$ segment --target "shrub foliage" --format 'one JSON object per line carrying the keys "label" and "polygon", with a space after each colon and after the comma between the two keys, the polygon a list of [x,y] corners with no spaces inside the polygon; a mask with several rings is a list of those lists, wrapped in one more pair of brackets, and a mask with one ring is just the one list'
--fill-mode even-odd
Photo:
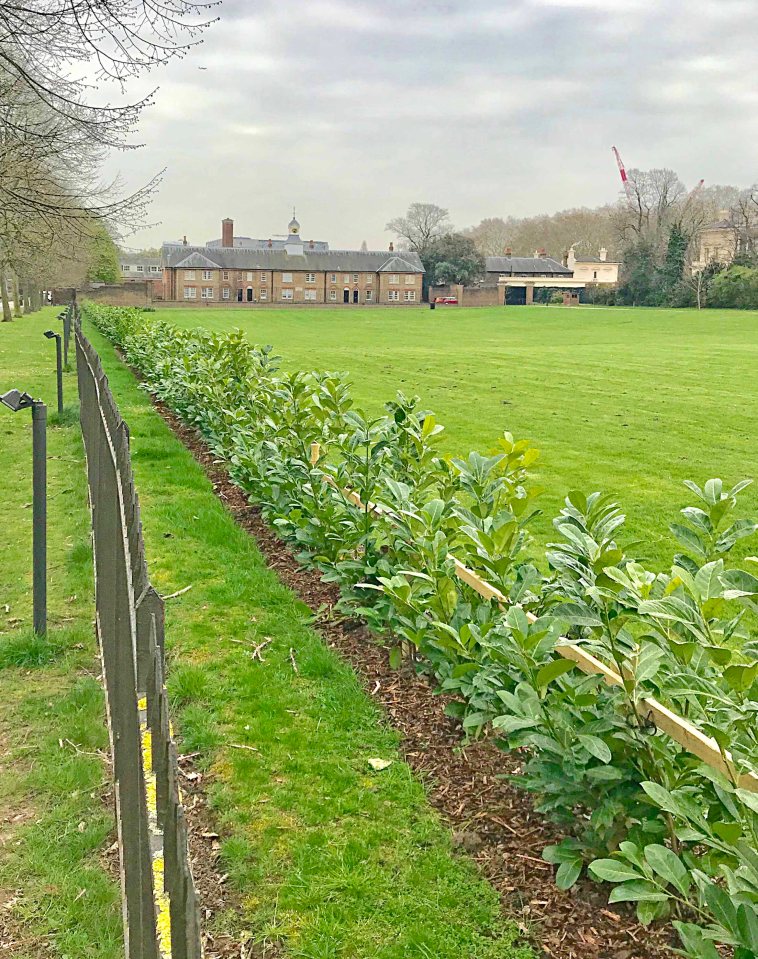
{"label": "shrub foliage", "polygon": [[[717,944],[733,948],[736,959],[758,957],[758,793],[745,788],[745,777],[758,768],[758,642],[749,627],[758,609],[758,567],[736,561],[734,547],[758,529],[756,521],[738,516],[738,495],[748,481],[727,488],[719,479],[687,484],[691,500],[671,527],[682,548],[667,571],[650,570],[639,560],[640,544],[625,545],[624,514],[608,496],[570,491],[555,523],[555,538],[538,569],[524,553],[539,491],[528,474],[539,453],[529,442],[504,433],[488,456],[442,457],[435,447],[442,428],[417,399],[400,394],[375,418],[355,408],[344,373],[281,371],[270,347],[253,347],[240,330],[225,334],[180,330],[136,310],[89,306],[86,313],[142,374],[148,389],[199,431],[239,484],[306,562],[340,585],[344,606],[368,620],[398,663],[404,655],[434,674],[468,736],[491,735],[505,750],[520,750],[524,769],[515,781],[534,795],[536,808],[565,826],[566,839],[544,851],[560,886],[568,889],[587,868],[590,878],[615,883],[610,902],[634,901],[641,922],[673,917],[685,956],[718,959]],[[730,775],[713,770],[656,729],[644,705],[652,695],[717,741]],[[623,676],[623,686],[610,686],[555,652],[558,642],[578,644]],[[505,594],[506,604],[485,600],[455,574],[457,559]]]}

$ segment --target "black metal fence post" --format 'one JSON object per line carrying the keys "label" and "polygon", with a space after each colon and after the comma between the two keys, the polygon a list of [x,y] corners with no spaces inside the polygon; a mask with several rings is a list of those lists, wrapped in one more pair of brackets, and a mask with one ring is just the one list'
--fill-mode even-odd
{"label": "black metal fence post", "polygon": [[33,621],[34,631],[41,636],[46,633],[47,617],[46,546],[46,436],[47,408],[42,401],[34,401],[32,405],[33,449]]}

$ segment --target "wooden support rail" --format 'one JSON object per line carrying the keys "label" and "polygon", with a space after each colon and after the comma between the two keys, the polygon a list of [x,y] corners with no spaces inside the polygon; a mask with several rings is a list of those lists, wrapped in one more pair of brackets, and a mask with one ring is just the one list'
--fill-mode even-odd
{"label": "wooden support rail", "polygon": [[[730,752],[721,749],[715,739],[704,734],[695,726],[666,707],[652,696],[639,700],[638,707],[645,716],[686,750],[725,776],[740,788],[753,792],[758,792],[758,776],[755,772],[739,773]],[[616,671],[579,646],[564,639],[556,645],[555,651],[564,658],[574,661],[582,671],[589,675],[600,674],[608,686],[623,686],[623,679]],[[453,562],[456,576],[487,600],[495,600],[504,610],[508,605],[507,597],[498,589],[462,563],[449,553],[447,558]],[[371,502],[364,504],[357,493],[349,489],[342,489],[342,494],[359,509],[395,520],[400,519],[392,511]],[[321,456],[319,444],[315,443],[311,447],[311,464],[315,466]],[[537,618],[527,610],[527,619],[533,623]]]}

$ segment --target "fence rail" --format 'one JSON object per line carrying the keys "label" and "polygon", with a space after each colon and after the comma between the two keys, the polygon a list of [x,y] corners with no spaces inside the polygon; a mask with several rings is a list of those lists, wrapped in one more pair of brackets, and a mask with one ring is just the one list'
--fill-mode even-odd
{"label": "fence rail", "polygon": [[78,318],[74,325],[82,430],[85,444],[93,537],[97,634],[102,658],[108,727],[112,753],[125,937],[126,959],[201,959],[202,951],[194,884],[189,861],[186,824],[180,796],[177,756],[171,733],[164,677],[164,604],[148,578],[139,507],[130,458],[129,431],[118,410],[97,353],[80,328]]}
{"label": "fence rail", "polygon": [[[743,772],[737,769],[730,751],[721,748],[715,739],[706,735],[692,723],[674,712],[653,697],[647,697],[640,700],[640,707],[657,727],[689,752],[745,790],[758,793],[758,775],[751,770]],[[582,671],[589,675],[599,674],[608,686],[624,686],[624,681],[617,671],[604,663],[578,645],[563,638],[555,647],[555,652],[564,658],[574,661]],[[452,555],[448,555],[454,566],[455,575],[486,600],[497,602],[501,609],[506,609],[508,605],[507,597],[498,589],[462,563]],[[392,511],[372,502],[364,503],[355,491],[348,489],[340,490],[348,501],[361,510],[396,521],[398,517]],[[312,443],[310,451],[310,464],[315,467],[322,455],[320,444]],[[536,616],[527,610],[526,615],[530,623],[536,622]]]}

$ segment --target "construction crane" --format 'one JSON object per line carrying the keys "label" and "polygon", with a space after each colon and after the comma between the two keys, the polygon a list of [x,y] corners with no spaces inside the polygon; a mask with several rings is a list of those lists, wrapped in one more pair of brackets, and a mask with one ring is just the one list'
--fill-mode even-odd
{"label": "construction crane", "polygon": [[[625,194],[629,205],[634,207],[634,194],[633,189],[630,183],[621,157],[617,148],[613,145],[612,150],[616,160]],[[682,213],[684,214],[692,201],[697,195],[704,185],[704,179],[700,179],[697,184],[687,196]]]}
{"label": "construction crane", "polygon": [[622,160],[618,150],[614,145],[612,149],[616,160],[624,190],[629,204],[633,205],[633,193],[632,188],[628,180],[627,174]]}

